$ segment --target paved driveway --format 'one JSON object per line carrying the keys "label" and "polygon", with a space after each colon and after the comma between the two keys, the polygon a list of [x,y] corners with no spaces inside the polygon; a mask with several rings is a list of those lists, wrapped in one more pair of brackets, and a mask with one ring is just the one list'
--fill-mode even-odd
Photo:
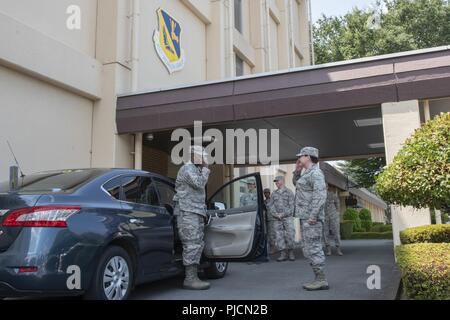
{"label": "paved driveway", "polygon": [[[228,272],[225,278],[211,281],[212,289],[205,291],[193,291],[180,289],[183,278],[178,278],[161,281],[138,287],[132,295],[130,299],[196,299],[200,300],[219,299],[243,299],[247,300],[258,299],[281,299],[285,300],[296,299],[394,299],[399,285],[400,276],[394,262],[393,249],[393,242],[388,240],[346,240],[342,245],[344,256],[335,256],[327,257],[327,273],[330,286],[330,290],[326,291],[308,292],[301,288],[301,284],[313,278],[313,272],[301,254],[297,252],[298,259],[294,262],[284,262],[280,263],[273,260],[267,263],[259,264],[234,263],[229,266]],[[367,273],[367,268],[372,265],[379,266],[381,273],[381,288],[371,290],[367,289],[367,279],[371,275]]]}

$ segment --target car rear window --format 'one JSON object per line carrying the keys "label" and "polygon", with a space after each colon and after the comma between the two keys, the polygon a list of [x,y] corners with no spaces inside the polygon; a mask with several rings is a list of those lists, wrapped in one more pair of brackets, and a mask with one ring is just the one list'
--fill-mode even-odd
{"label": "car rear window", "polygon": [[[65,170],[63,171],[59,171],[45,172],[28,175],[22,178],[19,177],[19,187],[17,191],[24,193],[28,192],[33,193],[37,192],[50,193],[70,192],[76,189],[85,183],[99,175],[99,172],[95,170]],[[4,193],[9,191],[9,182],[7,181],[0,184],[0,193]]]}

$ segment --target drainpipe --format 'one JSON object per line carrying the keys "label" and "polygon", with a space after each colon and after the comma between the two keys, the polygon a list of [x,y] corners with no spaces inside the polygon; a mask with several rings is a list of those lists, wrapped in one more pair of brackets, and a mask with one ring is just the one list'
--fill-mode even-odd
{"label": "drainpipe", "polygon": [[[139,56],[139,33],[140,11],[140,0],[132,0],[132,11],[131,15],[132,23],[131,56],[131,88],[132,92],[136,92],[138,88],[138,78]],[[143,133],[135,133],[134,142],[134,168],[139,170],[142,169],[142,153]]]}
{"label": "drainpipe", "polygon": [[261,2],[262,9],[261,10],[262,31],[263,37],[264,57],[264,72],[272,71],[271,60],[271,56],[272,52],[271,51],[272,45],[270,42],[270,28],[269,24],[270,16],[269,5],[268,0]]}
{"label": "drainpipe", "polygon": [[288,1],[289,11],[289,20],[288,24],[289,40],[289,69],[295,67],[295,49],[294,44],[295,46],[294,37],[294,24],[293,20],[294,18],[294,14],[293,10],[294,10],[293,2],[291,2],[296,0],[290,0]]}
{"label": "drainpipe", "polygon": [[313,30],[312,11],[311,0],[308,0],[308,9],[309,21],[310,37],[310,41],[311,59],[311,64],[314,65],[315,65],[315,58],[314,45]]}

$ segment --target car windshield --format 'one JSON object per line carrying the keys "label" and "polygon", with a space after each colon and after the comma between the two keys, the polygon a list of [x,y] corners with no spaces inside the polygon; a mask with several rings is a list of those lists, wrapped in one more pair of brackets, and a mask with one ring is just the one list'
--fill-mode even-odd
{"label": "car windshield", "polygon": [[[99,171],[88,169],[82,169],[78,170],[68,170],[44,172],[28,175],[22,178],[19,177],[19,186],[17,192],[24,193],[28,192],[33,193],[37,192],[50,193],[70,192],[76,189],[91,179],[99,175]],[[8,181],[0,183],[0,193],[5,193],[9,191],[9,182]]]}

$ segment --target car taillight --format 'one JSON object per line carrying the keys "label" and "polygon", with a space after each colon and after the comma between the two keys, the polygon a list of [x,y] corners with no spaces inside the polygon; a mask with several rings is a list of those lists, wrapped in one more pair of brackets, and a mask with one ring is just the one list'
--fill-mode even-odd
{"label": "car taillight", "polygon": [[33,266],[31,267],[30,267],[26,266],[28,267],[19,267],[18,270],[19,273],[36,273],[38,271],[38,267]]}
{"label": "car taillight", "polygon": [[19,209],[12,212],[6,217],[2,224],[4,227],[58,227],[63,228],[67,227],[66,220],[81,209],[79,206],[39,206],[27,208]]}

